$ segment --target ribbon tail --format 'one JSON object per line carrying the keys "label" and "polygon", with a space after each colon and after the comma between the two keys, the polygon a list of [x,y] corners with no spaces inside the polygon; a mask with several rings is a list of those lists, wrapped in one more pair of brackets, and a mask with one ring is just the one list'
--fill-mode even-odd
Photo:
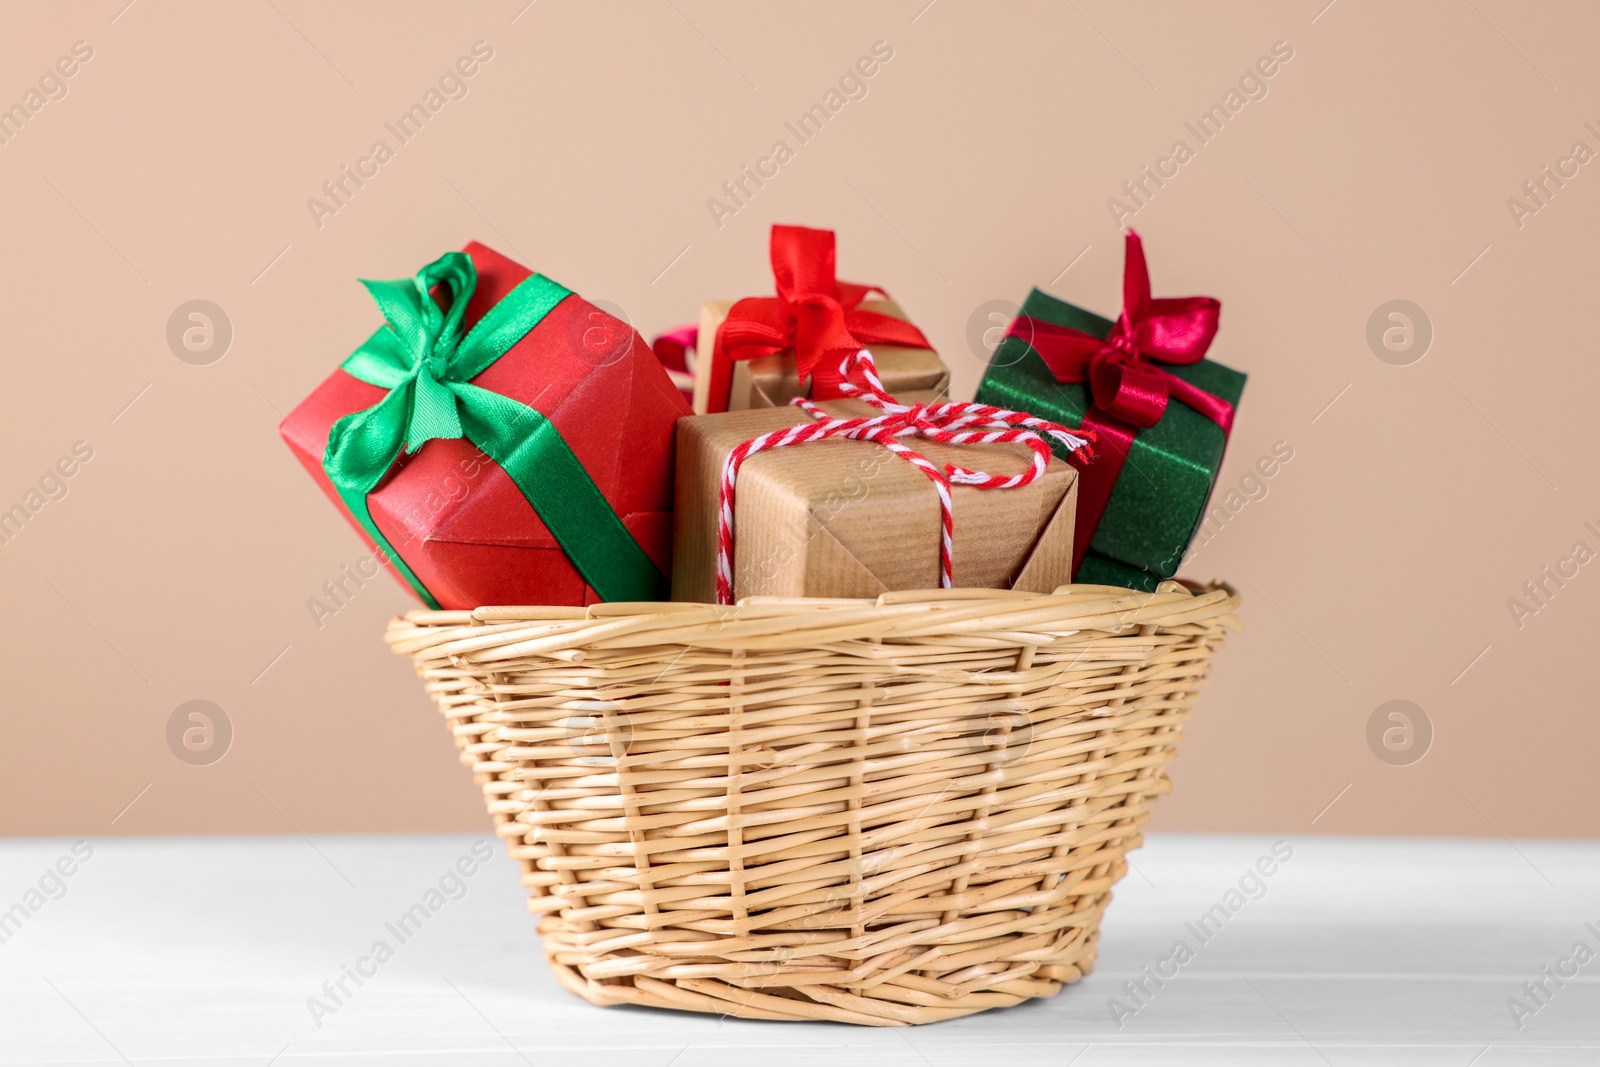
{"label": "ribbon tail", "polygon": [[410,401],[411,386],[407,384],[395,389],[376,406],[345,416],[332,427],[323,461],[324,469],[348,511],[370,538],[375,548],[429,608],[438,610],[440,605],[375,524],[368,505],[368,496],[383,479],[403,451],[406,433],[406,411]]}
{"label": "ribbon tail", "polygon": [[[846,396],[841,387],[845,380],[845,362],[856,352],[861,350],[858,346],[825,350],[819,353],[812,366],[805,395],[815,401],[839,399]],[[802,375],[803,380],[808,376]]]}
{"label": "ribbon tail", "polygon": [[705,411],[699,413],[720,413],[728,411],[733,375],[732,359],[727,352],[725,330],[727,323],[726,319],[714,336],[710,364],[706,371],[708,378],[708,391]]}
{"label": "ribbon tail", "polygon": [[1222,429],[1225,439],[1230,436],[1235,413],[1234,406],[1222,398],[1205,391],[1174,375],[1168,375],[1167,382],[1171,396],[1216,424]]}
{"label": "ribbon tail", "polygon": [[513,481],[588,585],[605,601],[642,601],[665,598],[666,580],[630,532],[551,421],[536,410],[504,396],[467,384],[454,384],[466,437],[494,460]]}
{"label": "ribbon tail", "polygon": [[714,335],[711,363],[707,369],[709,394],[705,413],[720,413],[728,410],[733,373],[733,363],[778,352],[790,343],[789,336],[792,331],[791,317],[782,301],[767,297],[748,297],[734,303]]}
{"label": "ribbon tail", "polygon": [[1086,463],[1075,452],[1067,457],[1079,470],[1078,497],[1075,518],[1072,575],[1076,577],[1105,512],[1135,436],[1134,428],[1091,407],[1081,424],[1081,430],[1095,434],[1095,449],[1093,459]]}

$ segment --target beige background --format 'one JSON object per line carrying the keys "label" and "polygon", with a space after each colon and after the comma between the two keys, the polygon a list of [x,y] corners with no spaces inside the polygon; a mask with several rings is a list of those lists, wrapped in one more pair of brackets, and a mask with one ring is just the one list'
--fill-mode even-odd
{"label": "beige background", "polygon": [[[275,423],[379,321],[355,277],[397,277],[475,236],[625,313],[646,333],[694,318],[701,299],[769,291],[765,240],[773,220],[837,228],[843,277],[886,285],[945,354],[961,396],[977,384],[988,301],[1019,301],[1033,283],[1106,314],[1117,308],[1123,250],[1106,201],[1157,159],[1278,40],[1294,57],[1132,220],[1146,238],[1158,295],[1216,294],[1226,309],[1214,356],[1252,375],[1222,480],[1232,486],[1280,440],[1294,457],[1197,555],[1189,574],[1227,577],[1244,591],[1248,631],[1220,661],[1155,824],[1172,829],[1595,836],[1600,830],[1594,646],[1600,563],[1588,564],[1519,628],[1506,602],[1600,527],[1594,241],[1600,219],[1600,162],[1587,165],[1519,228],[1506,200],[1600,127],[1600,11],[1583,2],[1518,5],[1506,0],[1164,4],[834,3],[775,10],[701,0],[594,5],[555,2],[336,6],[302,0],[7,5],[0,43],[0,103],[10,105],[80,39],[94,55],[0,152],[0,263],[7,380],[0,392],[0,507],[16,503],[80,440],[94,456],[0,553],[7,703],[0,721],[0,834],[468,830],[484,825],[477,794],[410,671],[380,644],[381,626],[408,598],[385,578],[317,628],[306,603],[363,549],[278,440]],[[315,222],[305,204],[480,39],[494,59],[337,214]],[[179,361],[164,339],[169,314],[196,297],[221,305],[234,329],[226,357],[205,367]],[[1393,298],[1420,305],[1436,333],[1425,359],[1407,367],[1380,362],[1365,339],[1372,311]],[[1408,767],[1381,762],[1365,739],[1369,716],[1389,699],[1414,700],[1433,724],[1431,752]],[[191,767],[168,751],[168,716],[196,697],[223,707],[235,733],[225,759]],[[784,130],[880,40],[894,56],[808,145]],[[706,201],[781,138],[795,157],[719,228]]]}

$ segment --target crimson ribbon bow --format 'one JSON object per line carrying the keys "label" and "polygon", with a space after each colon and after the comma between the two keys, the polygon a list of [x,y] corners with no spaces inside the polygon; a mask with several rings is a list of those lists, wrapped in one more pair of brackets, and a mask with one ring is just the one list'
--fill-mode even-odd
{"label": "crimson ribbon bow", "polygon": [[880,287],[840,281],[835,276],[835,234],[831,231],[776,224],[771,231],[770,253],[777,296],[745,298],[734,304],[715,336],[710,371],[708,412],[727,411],[734,362],[794,350],[801,382],[810,376],[812,400],[841,398],[841,365],[852,354],[872,344],[932,348],[920,330],[911,324],[888,315],[859,308],[869,294],[888,295]]}
{"label": "crimson ribbon bow", "polygon": [[1097,458],[1081,472],[1076,522],[1073,569],[1075,573],[1102,518],[1137,431],[1157,425],[1173,397],[1219,426],[1225,435],[1230,434],[1235,410],[1230,403],[1177,377],[1162,365],[1188,365],[1201,361],[1218,329],[1220,302],[1210,297],[1151,298],[1147,266],[1140,237],[1131,229],[1127,232],[1122,312],[1107,336],[1101,338],[1070,328],[1019,314],[1006,333],[1024,339],[1040,356],[1056,379],[1063,383],[1085,383],[1090,402],[1081,426],[1097,440]]}

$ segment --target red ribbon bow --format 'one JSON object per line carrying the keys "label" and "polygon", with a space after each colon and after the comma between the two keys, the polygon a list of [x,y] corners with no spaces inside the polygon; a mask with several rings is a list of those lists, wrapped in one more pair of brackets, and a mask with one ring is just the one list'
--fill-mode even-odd
{"label": "red ribbon bow", "polygon": [[708,412],[727,411],[734,361],[749,360],[793,348],[801,381],[812,378],[810,397],[817,400],[840,398],[840,367],[849,355],[871,344],[932,348],[920,330],[905,321],[858,307],[869,294],[888,295],[881,287],[838,281],[835,275],[835,234],[831,231],[775,224],[771,233],[770,254],[777,292],[775,297],[750,297],[736,302],[716,333],[710,370]]}
{"label": "red ribbon bow", "polygon": [[1154,426],[1164,417],[1170,397],[1180,401],[1230,433],[1234,415],[1232,404],[1173,375],[1162,364],[1185,365],[1201,361],[1218,329],[1220,303],[1211,297],[1151,298],[1148,270],[1140,237],[1130,229],[1126,238],[1123,311],[1106,338],[1019,314],[1006,334],[1022,338],[1039,354],[1058,382],[1085,383],[1091,403],[1083,421],[1083,430],[1093,430],[1099,446],[1096,462],[1081,472],[1074,549],[1075,573],[1100,522],[1137,430]]}

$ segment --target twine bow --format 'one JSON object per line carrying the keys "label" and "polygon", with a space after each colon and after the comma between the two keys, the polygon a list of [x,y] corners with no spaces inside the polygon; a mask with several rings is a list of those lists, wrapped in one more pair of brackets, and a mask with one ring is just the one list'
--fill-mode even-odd
{"label": "twine bow", "polygon": [[745,298],[734,304],[715,336],[710,371],[708,412],[727,411],[734,362],[773,354],[793,348],[801,381],[812,378],[810,398],[819,400],[840,398],[844,363],[858,350],[871,344],[932,348],[920,330],[908,323],[885,314],[862,310],[859,305],[871,294],[888,295],[880,287],[840,281],[835,276],[835,234],[831,231],[775,224],[771,235],[770,252],[777,296]]}
{"label": "twine bow", "polygon": [[[1071,429],[1027,414],[971,402],[949,402],[903,405],[882,387],[870,352],[863,348],[847,353],[838,366],[839,395],[863,400],[881,410],[879,415],[845,418],[828,415],[813,401],[798,397],[790,402],[805,411],[813,421],[761,435],[736,447],[724,461],[719,492],[717,579],[718,604],[733,603],[734,511],[736,478],[744,460],[762,451],[836,437],[878,443],[923,472],[934,485],[941,508],[940,587],[952,587],[953,517],[950,490],[952,483],[988,490],[1018,488],[1032,483],[1044,473],[1053,452],[1044,437],[1052,438],[1074,455],[1088,460],[1095,434]],[[1024,471],[1007,477],[947,464],[941,469],[900,440],[915,436],[947,444],[1021,443],[1031,449],[1031,463]]]}

